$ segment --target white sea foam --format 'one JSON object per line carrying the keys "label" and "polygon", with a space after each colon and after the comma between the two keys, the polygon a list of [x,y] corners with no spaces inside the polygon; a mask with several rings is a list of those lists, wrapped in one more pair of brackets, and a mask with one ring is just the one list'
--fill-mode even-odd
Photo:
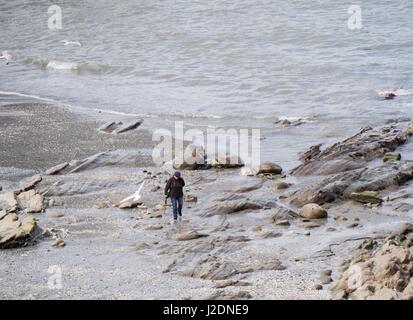
{"label": "white sea foam", "polygon": [[83,45],[78,41],[76,41],[64,39],[65,40],[60,41],[63,42],[64,46],[76,46],[80,47]]}
{"label": "white sea foam", "polygon": [[50,69],[61,70],[76,70],[80,69],[81,64],[74,62],[68,62],[62,61],[52,60],[47,63],[46,68]]}
{"label": "white sea foam", "polygon": [[413,89],[405,89],[397,88],[399,89],[389,90],[378,90],[376,91],[379,96],[383,96],[383,97],[390,93],[392,93],[396,95],[397,96],[412,96],[413,94]]}

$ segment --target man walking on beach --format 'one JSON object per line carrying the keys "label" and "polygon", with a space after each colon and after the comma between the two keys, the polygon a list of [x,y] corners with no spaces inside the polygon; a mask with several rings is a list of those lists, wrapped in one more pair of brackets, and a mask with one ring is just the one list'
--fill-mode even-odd
{"label": "man walking on beach", "polygon": [[165,195],[170,196],[172,204],[173,210],[173,223],[176,223],[177,219],[182,220],[183,194],[183,187],[186,185],[179,171],[176,171],[172,177],[167,181],[165,188]]}

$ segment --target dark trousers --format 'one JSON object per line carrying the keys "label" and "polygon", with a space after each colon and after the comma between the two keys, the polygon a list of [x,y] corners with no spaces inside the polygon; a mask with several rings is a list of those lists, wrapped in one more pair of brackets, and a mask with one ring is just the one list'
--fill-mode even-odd
{"label": "dark trousers", "polygon": [[178,215],[181,216],[182,216],[183,198],[183,196],[181,196],[177,198],[173,197],[171,197],[172,206],[173,210],[173,216],[175,220],[177,219]]}

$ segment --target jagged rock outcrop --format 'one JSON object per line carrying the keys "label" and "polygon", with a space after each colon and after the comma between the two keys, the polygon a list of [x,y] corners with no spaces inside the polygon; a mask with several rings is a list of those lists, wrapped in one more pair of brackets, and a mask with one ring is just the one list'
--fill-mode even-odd
{"label": "jagged rock outcrop", "polygon": [[332,288],[333,297],[337,299],[383,299],[387,300],[396,299],[404,299],[413,300],[413,224],[406,224],[394,232],[381,244],[374,240],[366,240],[360,245],[358,255],[351,261],[346,264],[347,268]]}
{"label": "jagged rock outcrop", "polygon": [[370,127],[364,128],[356,134],[340,142],[336,143],[322,151],[320,149],[320,145],[313,146],[299,157],[304,163],[291,170],[290,174],[298,176],[335,174],[365,167],[368,161],[381,157],[387,153],[393,151],[398,147],[406,143],[413,134],[413,127],[412,123],[402,122],[374,129]]}
{"label": "jagged rock outcrop", "polygon": [[394,186],[399,186],[413,179],[413,162],[407,161],[398,163],[387,162],[380,166],[371,168],[366,168],[353,170],[326,177],[319,182],[309,186],[306,186],[298,190],[291,195],[291,203],[298,206],[302,206],[308,203],[314,203],[321,204],[335,201],[339,199],[350,199],[351,193],[359,193],[365,191],[379,191]]}

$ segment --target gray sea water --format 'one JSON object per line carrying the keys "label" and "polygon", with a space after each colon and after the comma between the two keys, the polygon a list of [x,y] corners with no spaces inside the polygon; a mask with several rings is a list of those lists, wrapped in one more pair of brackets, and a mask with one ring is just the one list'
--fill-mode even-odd
{"label": "gray sea water", "polygon": [[[135,114],[168,121],[183,119],[190,125],[260,128],[265,139],[262,143],[263,157],[288,165],[296,161],[296,152],[318,142],[330,142],[359,130],[363,126],[381,124],[387,119],[413,116],[413,4],[412,0],[316,1],[296,0],[285,1],[273,0],[220,1],[144,0],[105,1],[79,0],[52,1],[62,9],[62,30],[50,30],[48,25],[50,1],[0,1],[0,51],[7,51],[11,58],[9,64],[0,59],[0,96],[10,98],[12,93],[51,99],[75,107]],[[347,24],[350,15],[347,10],[353,4],[362,8],[362,29],[350,30]],[[273,122],[280,117],[301,117],[311,121],[297,127],[285,128]],[[402,95],[385,102],[377,92],[400,88]],[[81,45],[64,45],[63,40],[79,41]]]}

